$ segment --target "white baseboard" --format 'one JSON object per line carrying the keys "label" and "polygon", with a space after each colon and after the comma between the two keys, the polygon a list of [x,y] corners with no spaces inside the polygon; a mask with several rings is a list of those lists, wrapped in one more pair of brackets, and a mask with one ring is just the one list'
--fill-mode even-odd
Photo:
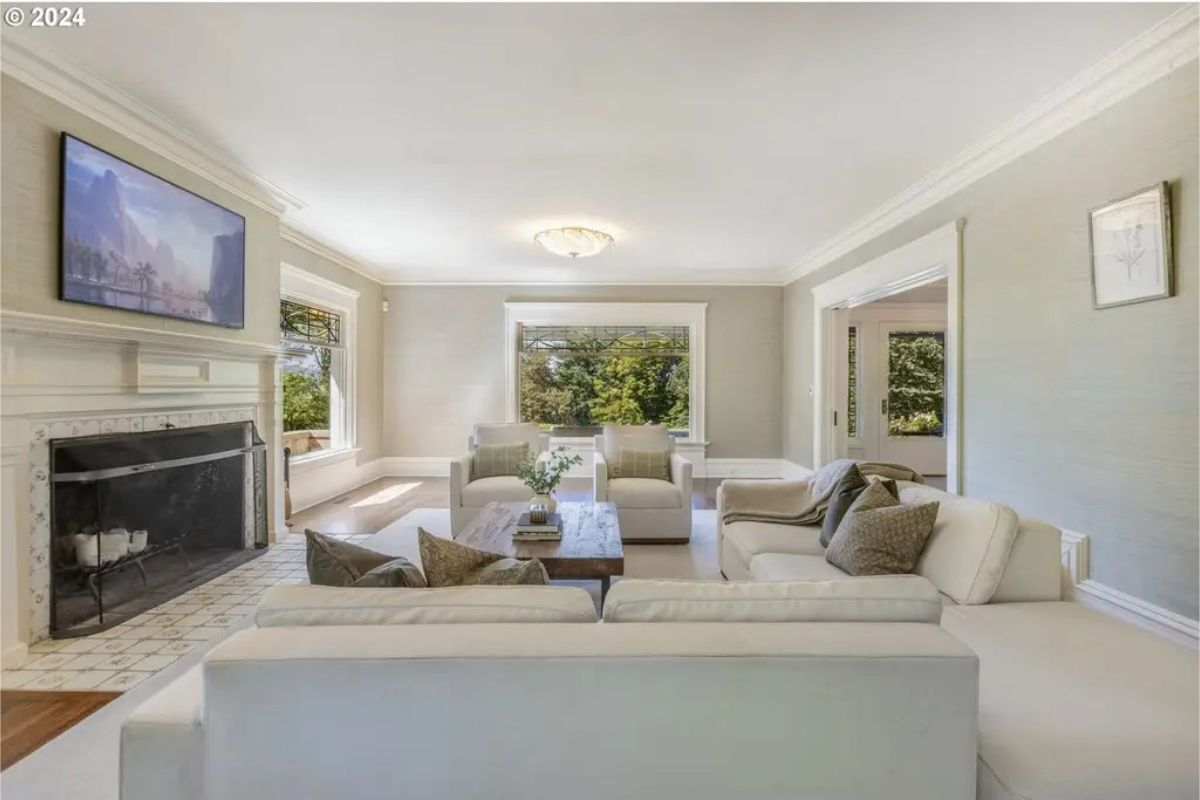
{"label": "white baseboard", "polygon": [[1062,528],[1062,549],[1065,587],[1067,598],[1138,625],[1194,648],[1200,647],[1200,621],[1191,619],[1096,581],[1090,578],[1090,557],[1089,536]]}
{"label": "white baseboard", "polygon": [[0,654],[0,668],[5,670],[16,669],[23,665],[28,659],[28,645],[22,642],[10,646],[4,649]]}
{"label": "white baseboard", "polygon": [[389,477],[448,477],[450,473],[450,467],[451,457],[393,457],[380,458],[381,466],[381,475]]}
{"label": "white baseboard", "polygon": [[706,458],[704,474],[696,477],[713,478],[778,478],[783,477],[784,463],[782,459],[774,458]]}

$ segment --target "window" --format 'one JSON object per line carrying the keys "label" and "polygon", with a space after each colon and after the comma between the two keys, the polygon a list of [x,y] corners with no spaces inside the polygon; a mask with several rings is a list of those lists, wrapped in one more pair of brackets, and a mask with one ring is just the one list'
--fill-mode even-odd
{"label": "window", "polygon": [[888,436],[893,437],[940,437],[944,435],[945,380],[945,334],[941,331],[891,331],[888,336],[888,375],[887,402]]}
{"label": "window", "polygon": [[632,424],[665,423],[674,435],[687,437],[690,423],[689,332],[687,326],[520,326],[520,421],[534,421],[559,436],[584,436],[599,432],[604,423]]}
{"label": "window", "polygon": [[293,459],[353,446],[347,423],[347,358],[342,330],[343,320],[340,313],[285,297],[280,303],[280,328],[284,354],[281,360],[281,378],[283,401],[284,446],[291,450]]}
{"label": "window", "polygon": [[857,385],[858,379],[858,342],[859,334],[857,326],[850,326],[848,330],[848,386],[847,409],[847,436],[851,438],[857,437],[858,433]]}
{"label": "window", "polygon": [[599,432],[605,423],[630,424],[664,423],[686,445],[700,445],[704,440],[704,342],[706,303],[664,303],[510,302],[505,304],[506,348],[506,419],[537,423],[557,438],[585,438]]}

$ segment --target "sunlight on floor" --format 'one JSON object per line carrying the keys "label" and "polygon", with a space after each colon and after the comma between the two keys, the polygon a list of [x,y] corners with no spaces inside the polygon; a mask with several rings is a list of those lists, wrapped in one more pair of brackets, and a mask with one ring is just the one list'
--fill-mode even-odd
{"label": "sunlight on floor", "polygon": [[385,504],[416,488],[421,485],[421,482],[403,483],[387,487],[364,498],[352,504],[350,508],[358,508]]}

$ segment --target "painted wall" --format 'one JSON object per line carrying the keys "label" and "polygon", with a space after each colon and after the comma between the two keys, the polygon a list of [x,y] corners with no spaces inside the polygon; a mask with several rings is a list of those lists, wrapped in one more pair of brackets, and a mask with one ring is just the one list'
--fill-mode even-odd
{"label": "painted wall", "polygon": [[[188,170],[139,145],[95,121],[4,75],[0,84],[0,113],[4,119],[0,133],[3,181],[0,198],[2,204],[0,308],[78,319],[251,342],[272,343],[278,340],[279,249],[280,243],[278,217],[204,180]],[[60,135],[64,131],[239,214],[246,218],[246,328],[238,330],[58,300],[59,251]]]}
{"label": "painted wall", "polygon": [[706,418],[709,457],[779,458],[781,451],[781,371],[782,289],[777,287],[458,287],[398,286],[385,289],[391,307],[384,324],[384,356],[385,450],[392,456],[452,456],[465,449],[466,439],[474,422],[504,420],[504,301],[707,302]]}
{"label": "painted wall", "polygon": [[[1200,412],[1198,285],[1198,154],[1200,150],[1197,63],[1193,62],[846,257],[784,288],[784,457],[803,464],[811,463],[812,287],[958,217],[965,218],[963,284],[964,489],[968,495],[993,498],[1091,537],[1092,579],[1194,619],[1198,615],[1198,416]],[[1172,185],[1177,295],[1171,299],[1100,311],[1092,309],[1087,226],[1088,209],[1163,179]]]}

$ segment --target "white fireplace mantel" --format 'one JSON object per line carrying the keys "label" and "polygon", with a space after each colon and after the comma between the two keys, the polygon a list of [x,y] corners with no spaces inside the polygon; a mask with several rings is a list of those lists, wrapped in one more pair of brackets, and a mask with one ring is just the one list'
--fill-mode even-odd
{"label": "white fireplace mantel", "polygon": [[36,480],[48,439],[106,432],[148,430],[170,426],[184,427],[223,421],[252,420],[268,445],[268,513],[272,538],[282,527],[281,400],[276,345],[227,338],[10,311],[0,312],[0,440],[3,452],[0,560],[4,565],[1,603],[5,611],[0,657],[5,668],[23,661],[27,645],[44,633],[44,602],[49,575],[40,557],[47,532],[39,517],[45,490]]}

